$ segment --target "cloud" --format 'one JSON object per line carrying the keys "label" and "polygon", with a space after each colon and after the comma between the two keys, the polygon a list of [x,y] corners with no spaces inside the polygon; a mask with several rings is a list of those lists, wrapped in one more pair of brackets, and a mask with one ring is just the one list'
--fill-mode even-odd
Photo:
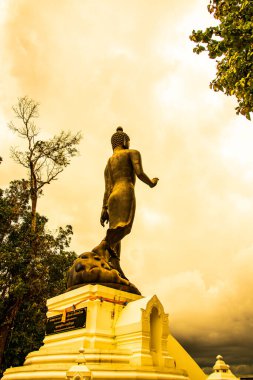
{"label": "cloud", "polygon": [[21,143],[6,127],[7,121],[14,119],[11,109],[18,96],[27,95],[40,102],[40,117],[37,122],[44,136],[50,136],[62,130],[82,131],[84,136],[80,146],[80,154],[53,184],[45,188],[45,195],[39,201],[39,211],[49,216],[50,228],[71,223],[74,228],[73,249],[80,253],[96,246],[106,233],[99,224],[104,187],[103,173],[106,162],[111,153],[110,138],[116,127],[122,125],[131,138],[131,146],[141,151],[144,169],[150,177],[160,177],[159,185],[152,190],[140,182],[136,184],[137,209],[132,233],[124,239],[121,260],[124,271],[131,281],[145,294],[157,292],[171,316],[171,330],[203,366],[209,367],[214,363],[216,354],[222,354],[228,364],[239,366],[238,371],[246,371],[252,359],[250,331],[252,327],[250,289],[252,281],[252,227],[253,222],[252,141],[252,128],[246,128],[250,123],[234,114],[234,101],[221,94],[211,92],[207,86],[215,74],[215,64],[205,55],[197,56],[192,53],[193,46],[188,37],[193,28],[205,27],[209,22],[208,13],[202,1],[185,1],[109,0],[105,2],[94,0],[17,0],[8,0],[0,27],[2,51],[1,66],[1,133],[0,150],[4,160],[1,166],[1,187],[6,186],[10,180],[26,176],[26,172],[9,159],[9,147]]}
{"label": "cloud", "polygon": [[[170,316],[170,325],[173,334],[186,349],[206,371],[210,372],[210,364],[215,362],[215,358],[219,353],[225,358],[226,362],[232,366],[232,370],[239,374],[249,373],[252,366],[252,348],[253,338],[251,332],[253,325],[253,313],[252,298],[249,291],[253,284],[253,247],[251,246],[235,255],[231,263],[227,264],[217,262],[216,267],[223,266],[223,271],[212,269],[212,279],[208,285],[200,272],[182,272],[175,275],[162,278],[156,284],[156,291],[166,306]],[[153,284],[146,287],[146,291],[152,292]]]}

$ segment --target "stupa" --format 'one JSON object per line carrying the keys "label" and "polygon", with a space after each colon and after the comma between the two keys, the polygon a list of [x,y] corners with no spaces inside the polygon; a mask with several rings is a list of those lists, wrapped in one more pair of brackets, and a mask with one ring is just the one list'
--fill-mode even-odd
{"label": "stupa", "polygon": [[127,279],[120,265],[120,249],[121,241],[132,229],[135,211],[135,199],[134,188],[136,176],[151,188],[157,186],[158,178],[150,179],[143,171],[140,153],[136,150],[129,149],[129,138],[120,126],[111,138],[113,154],[108,160],[105,170],[105,191],[100,221],[103,226],[109,222],[105,238],[93,249],[80,255],[68,271],[67,291],[47,301],[48,310],[47,314],[46,335],[41,348],[37,351],[29,353],[22,367],[10,368],[5,371],[2,380],[62,380],[117,379],[128,380],[132,379],[147,380],[205,380],[206,376],[190,356],[170,333],[168,318],[160,301],[156,295],[144,297],[136,286]]}
{"label": "stupa", "polygon": [[209,375],[207,379],[214,380],[214,379],[219,380],[239,380],[231,371],[229,365],[225,363],[222,356],[220,355],[219,355],[215,358],[217,359],[215,364],[213,367],[213,373]]}

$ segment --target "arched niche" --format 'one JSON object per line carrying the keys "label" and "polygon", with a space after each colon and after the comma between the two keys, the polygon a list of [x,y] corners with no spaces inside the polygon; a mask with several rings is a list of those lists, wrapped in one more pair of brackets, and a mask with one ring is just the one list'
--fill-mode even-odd
{"label": "arched niche", "polygon": [[150,365],[156,367],[174,367],[174,362],[168,353],[168,337],[169,333],[168,318],[168,314],[165,313],[162,305],[157,296],[153,296],[140,299],[129,303],[122,312],[120,317],[117,321],[115,331],[117,347],[132,350],[133,354],[131,360],[131,364],[136,365]]}
{"label": "arched niche", "polygon": [[150,350],[152,357],[154,366],[159,366],[161,361],[162,353],[162,331],[163,333],[162,319],[156,306],[151,309],[150,316]]}

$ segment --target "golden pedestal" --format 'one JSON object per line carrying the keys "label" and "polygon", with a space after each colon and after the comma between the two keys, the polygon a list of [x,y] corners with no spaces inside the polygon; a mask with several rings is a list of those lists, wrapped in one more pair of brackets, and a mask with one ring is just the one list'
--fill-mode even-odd
{"label": "golden pedestal", "polygon": [[[79,374],[75,375],[71,368],[78,369],[78,357],[80,348],[84,348],[85,366],[89,371],[91,379],[117,379],[126,380],[130,379],[181,380],[203,380],[207,377],[179,344],[169,333],[168,315],[164,313],[163,306],[156,296],[150,297],[144,297],[99,285],[86,285],[73,290],[48,300],[48,334],[44,340],[44,345],[37,351],[29,353],[22,367],[10,368],[5,371],[2,380],[43,380],[70,379],[77,380],[87,378]],[[76,319],[80,318],[82,325],[77,328],[74,324]]]}

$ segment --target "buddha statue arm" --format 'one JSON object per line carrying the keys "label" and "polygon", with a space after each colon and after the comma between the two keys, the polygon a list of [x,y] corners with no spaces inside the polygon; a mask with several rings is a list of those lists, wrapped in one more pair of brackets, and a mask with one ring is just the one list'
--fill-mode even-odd
{"label": "buddha statue arm", "polygon": [[130,156],[131,160],[135,173],[140,180],[145,183],[152,188],[153,187],[158,183],[158,178],[156,178],[150,179],[145,173],[142,166],[142,162],[140,152],[136,150],[132,150],[130,153]]}
{"label": "buddha statue arm", "polygon": [[104,223],[108,223],[109,222],[108,205],[108,200],[112,190],[111,177],[110,178],[109,164],[107,164],[104,174],[105,182],[105,190],[104,194],[102,210],[100,220],[101,225],[104,227]]}

